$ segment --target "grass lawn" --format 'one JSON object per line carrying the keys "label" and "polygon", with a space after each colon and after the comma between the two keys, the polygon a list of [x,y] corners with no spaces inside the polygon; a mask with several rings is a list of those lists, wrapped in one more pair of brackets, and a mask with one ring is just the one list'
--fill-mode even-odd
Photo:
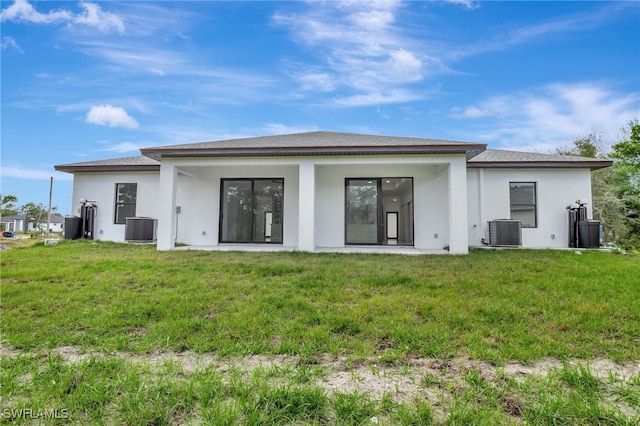
{"label": "grass lawn", "polygon": [[[197,424],[371,424],[520,424],[636,424],[640,417],[640,374],[600,377],[587,366],[590,359],[635,364],[640,360],[640,258],[594,251],[473,250],[468,256],[419,256],[291,253],[157,252],[154,247],[77,241],[51,246],[39,245],[2,252],[2,405],[0,409],[68,407],[72,422],[146,424],[192,423]],[[332,375],[331,361],[339,360],[351,376],[384,374],[411,377],[417,389],[412,398],[395,398],[403,389],[390,390],[375,397],[359,391],[329,390],[317,384]],[[527,375],[523,381],[504,372],[510,363],[533,364],[549,358],[559,363],[543,375]],[[227,360],[233,367],[223,373],[212,365],[184,366],[172,356],[153,363],[153,355],[185,353],[204,359],[214,354],[218,367]],[[269,363],[253,368],[242,366],[252,356],[282,360],[285,355],[296,362]],[[87,355],[71,360],[60,354],[60,347]],[[415,359],[431,361],[422,371]],[[445,366],[434,370],[434,359]]]}

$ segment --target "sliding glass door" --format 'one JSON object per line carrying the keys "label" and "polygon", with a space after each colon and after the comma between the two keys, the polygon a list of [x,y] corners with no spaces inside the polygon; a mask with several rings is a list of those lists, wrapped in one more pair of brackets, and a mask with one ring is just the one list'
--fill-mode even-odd
{"label": "sliding glass door", "polygon": [[223,179],[221,185],[220,241],[238,243],[282,243],[283,229],[282,225],[283,197],[283,179]]}
{"label": "sliding glass door", "polygon": [[346,244],[380,244],[379,226],[380,220],[379,191],[379,179],[346,179]]}
{"label": "sliding glass door", "polygon": [[345,244],[374,245],[413,245],[413,178],[347,178],[345,182]]}

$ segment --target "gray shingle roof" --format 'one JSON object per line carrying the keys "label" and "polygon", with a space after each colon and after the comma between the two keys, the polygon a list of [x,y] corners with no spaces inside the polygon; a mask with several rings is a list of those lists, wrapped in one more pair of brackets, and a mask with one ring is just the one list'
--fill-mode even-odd
{"label": "gray shingle roof", "polygon": [[594,158],[561,155],[557,154],[546,154],[516,151],[488,149],[471,158],[468,162],[468,167],[473,168],[505,168],[516,167],[521,168],[526,167],[541,168],[539,167],[588,168],[594,170],[611,166],[613,161]]}
{"label": "gray shingle roof", "polygon": [[371,154],[382,153],[386,154],[419,153],[466,153],[472,151],[480,151],[486,148],[485,144],[432,139],[356,134],[318,131],[314,132],[225,140],[155,147],[141,149],[142,154],[158,160],[163,156],[245,156],[268,155],[308,155]]}
{"label": "gray shingle roof", "polygon": [[144,148],[140,156],[74,163],[54,166],[56,170],[71,173],[87,171],[93,172],[108,171],[159,171],[161,156],[206,156],[211,157],[284,155],[342,155],[464,153],[468,156],[468,168],[589,168],[593,170],[610,166],[613,161],[600,159],[504,150],[486,149],[486,144],[433,139],[356,134],[319,131],[315,132],[247,138]]}
{"label": "gray shingle roof", "polygon": [[151,171],[160,171],[160,162],[148,157],[140,155],[139,156],[119,158],[91,161],[74,163],[54,166],[55,170],[72,173],[76,172],[89,171]]}

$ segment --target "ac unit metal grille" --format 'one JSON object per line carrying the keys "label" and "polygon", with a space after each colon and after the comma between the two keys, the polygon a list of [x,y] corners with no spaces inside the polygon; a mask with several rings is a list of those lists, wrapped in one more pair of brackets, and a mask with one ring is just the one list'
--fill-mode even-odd
{"label": "ac unit metal grille", "polygon": [[130,242],[151,242],[155,240],[155,219],[144,217],[127,217],[125,223],[125,241]]}
{"label": "ac unit metal grille", "polygon": [[489,228],[490,246],[522,246],[522,240],[521,221],[515,220],[502,219],[498,220],[489,221]]}

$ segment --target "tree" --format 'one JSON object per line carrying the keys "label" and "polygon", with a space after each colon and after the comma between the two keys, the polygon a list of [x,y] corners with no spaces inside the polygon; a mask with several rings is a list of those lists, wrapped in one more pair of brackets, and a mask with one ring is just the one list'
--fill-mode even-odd
{"label": "tree", "polygon": [[20,207],[20,213],[26,216],[26,223],[33,223],[35,229],[38,229],[43,222],[46,222],[48,213],[43,204],[36,204],[32,202],[29,202]]}
{"label": "tree", "polygon": [[623,206],[623,220],[626,227],[626,235],[621,235],[621,242],[627,245],[636,246],[640,246],[640,123],[636,119],[628,122],[627,127],[623,129],[625,135],[623,139],[612,147],[613,149],[611,156],[614,160],[610,179],[616,187],[617,191],[617,195]]}
{"label": "tree", "polygon": [[636,119],[629,122],[623,130],[627,139],[621,141],[613,146],[613,152],[610,156],[615,159],[621,171],[627,179],[627,183],[637,189],[640,185],[640,122]]}
{"label": "tree", "polygon": [[0,217],[4,216],[8,216],[17,215],[18,211],[16,208],[16,204],[18,200],[15,195],[8,195],[4,196],[0,195]]}
{"label": "tree", "polygon": [[573,141],[573,145],[570,147],[565,147],[557,149],[557,153],[562,155],[578,156],[592,158],[604,158],[606,155],[604,151],[604,146],[601,139],[601,136],[593,132],[581,137],[577,138]]}

